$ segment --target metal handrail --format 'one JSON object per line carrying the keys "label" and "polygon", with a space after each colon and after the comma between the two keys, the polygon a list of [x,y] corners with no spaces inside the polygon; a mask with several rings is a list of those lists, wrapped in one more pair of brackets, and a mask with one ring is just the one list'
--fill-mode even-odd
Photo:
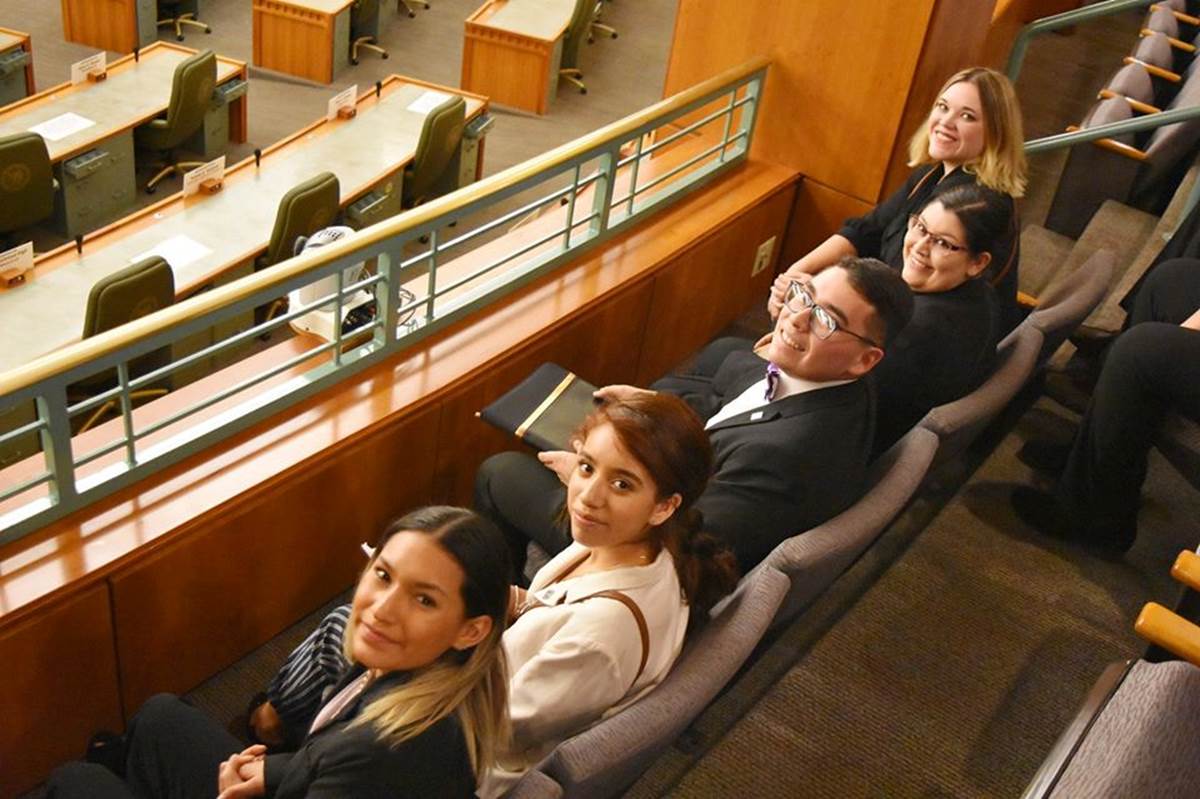
{"label": "metal handrail", "polygon": [[1011,81],[1015,84],[1031,39],[1039,35],[1086,21],[1107,16],[1129,9],[1151,5],[1159,0],[1106,0],[1098,3],[1036,20],[1023,27],[1014,42],[1005,71]]}
{"label": "metal handrail", "polygon": [[1027,155],[1040,153],[1081,143],[1154,129],[1166,125],[1200,118],[1200,105],[1174,109],[1070,132],[1061,133],[1032,140],[1025,143],[1025,151]]}

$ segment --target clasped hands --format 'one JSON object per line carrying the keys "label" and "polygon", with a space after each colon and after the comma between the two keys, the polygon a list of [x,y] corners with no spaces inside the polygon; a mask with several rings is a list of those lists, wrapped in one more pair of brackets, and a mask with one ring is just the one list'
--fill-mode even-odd
{"label": "clasped hands", "polygon": [[264,762],[267,747],[257,743],[234,755],[219,765],[218,782],[219,795],[217,799],[240,799],[265,795]]}

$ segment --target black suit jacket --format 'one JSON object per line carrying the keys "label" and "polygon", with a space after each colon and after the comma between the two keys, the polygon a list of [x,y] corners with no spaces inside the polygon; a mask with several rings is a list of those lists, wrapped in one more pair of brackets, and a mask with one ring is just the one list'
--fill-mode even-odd
{"label": "black suit jacket", "polygon": [[[393,749],[380,741],[372,725],[350,725],[368,703],[407,678],[407,673],[393,673],[380,678],[330,724],[305,738],[299,750],[293,753],[269,755],[265,761],[266,796],[278,799],[377,799],[400,797],[474,797],[475,782],[461,728],[454,714],[443,718],[421,734]],[[332,696],[363,672],[361,666],[350,670],[335,687]]]}
{"label": "black suit jacket", "polygon": [[[861,493],[873,437],[874,401],[869,383],[859,380],[850,383],[794,395],[723,421],[709,431],[715,459],[714,475],[696,506],[703,512],[706,529],[724,538],[733,549],[744,573],[758,563],[782,540],[824,522],[850,505]],[[666,377],[653,387],[682,397],[706,420],[764,376],[766,361],[750,351],[736,351],[726,356],[714,375],[695,374]]]}

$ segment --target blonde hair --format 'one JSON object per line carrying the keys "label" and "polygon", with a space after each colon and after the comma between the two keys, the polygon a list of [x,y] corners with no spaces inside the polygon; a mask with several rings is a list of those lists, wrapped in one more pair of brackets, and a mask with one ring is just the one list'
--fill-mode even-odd
{"label": "blonde hair", "polygon": [[[1018,198],[1024,195],[1026,183],[1026,164],[1021,110],[1012,84],[1005,75],[989,68],[971,67],[954,74],[939,90],[938,98],[957,82],[968,82],[975,86],[980,96],[981,110],[985,127],[985,142],[983,152],[977,160],[962,165],[965,170],[975,175],[982,185]],[[913,167],[934,162],[929,153],[929,125],[923,123],[910,140],[908,166]]]}
{"label": "blonde hair", "polygon": [[[488,635],[468,651],[447,650],[437,661],[414,672],[411,678],[370,702],[353,723],[374,725],[379,738],[393,747],[418,736],[453,711],[459,721],[476,780],[494,763],[499,748],[507,742],[510,733],[507,664],[501,644],[506,619],[508,598],[508,552],[501,533],[486,519],[467,509],[437,506],[417,510],[390,524],[383,534],[367,567],[369,571],[389,538],[398,532],[415,532],[430,535],[464,570],[462,593],[467,618],[487,614],[493,621]],[[349,661],[354,662],[351,646],[357,626],[357,614],[351,613],[343,641],[343,651]]]}

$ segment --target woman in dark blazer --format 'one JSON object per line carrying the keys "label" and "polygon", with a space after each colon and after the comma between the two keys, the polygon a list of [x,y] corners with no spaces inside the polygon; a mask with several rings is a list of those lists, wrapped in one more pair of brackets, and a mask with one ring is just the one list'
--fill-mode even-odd
{"label": "woman in dark blazer", "polygon": [[498,529],[477,514],[460,508],[434,507],[415,511],[387,526],[359,582],[351,606],[344,650],[353,667],[334,688],[296,753],[268,754],[262,745],[246,748],[218,724],[178,698],[164,693],[149,700],[134,718],[124,741],[111,741],[109,747],[126,749],[124,757],[108,758],[115,770],[93,763],[71,764],[53,773],[49,785],[50,797],[185,797],[235,799],[242,797],[472,797],[477,778],[507,738],[507,674],[500,642],[509,601],[507,550]]}
{"label": "woman in dark blazer", "polygon": [[1027,179],[1020,108],[1012,84],[1001,72],[975,66],[956,73],[942,87],[926,121],[909,142],[909,165],[915,169],[904,185],[866,215],[847,220],[841,229],[792,265],[776,280],[768,306],[773,318],[777,313],[790,279],[802,274],[814,274],[848,256],[872,257],[899,268],[909,217],[927,204],[935,190],[961,185],[982,185],[1006,195],[1010,221],[1008,231],[993,245],[986,280],[995,287],[1001,308],[1001,322],[1005,330],[1013,328],[1021,318],[1016,302],[1019,225],[1013,198],[1022,197]]}

